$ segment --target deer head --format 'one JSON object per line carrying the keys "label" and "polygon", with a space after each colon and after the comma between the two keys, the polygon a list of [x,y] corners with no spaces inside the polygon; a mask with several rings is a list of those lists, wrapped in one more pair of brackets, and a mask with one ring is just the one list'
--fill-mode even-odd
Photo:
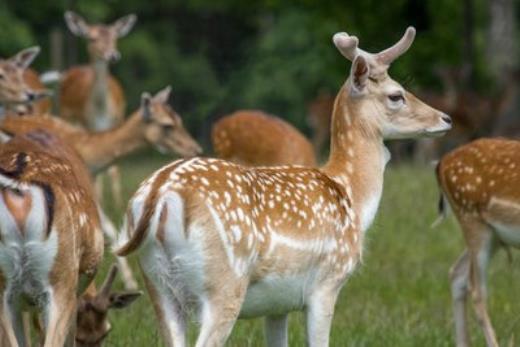
{"label": "deer head", "polygon": [[142,295],[141,291],[112,292],[112,285],[117,274],[118,269],[116,265],[113,265],[110,270],[104,283],[97,294],[93,294],[85,293],[79,300],[77,314],[76,346],[81,347],[101,347],[103,342],[110,332],[111,328],[107,315],[110,309],[119,309],[126,308]]}
{"label": "deer head", "polygon": [[95,24],[89,25],[80,15],[68,10],[65,14],[65,20],[68,27],[72,33],[80,37],[88,39],[88,50],[92,59],[110,62],[119,60],[121,56],[117,48],[117,40],[127,35],[135,24],[137,17],[133,14],[128,15],[117,20],[112,25]]}
{"label": "deer head", "polygon": [[335,34],[333,38],[334,43],[343,56],[352,62],[350,76],[343,89],[341,97],[349,99],[350,107],[357,108],[360,120],[371,133],[377,134],[386,139],[401,138],[410,138],[424,135],[433,136],[442,134],[451,128],[451,120],[449,116],[423,103],[390,77],[387,72],[392,62],[407,51],[410,47],[415,37],[415,28],[409,27],[402,38],[391,47],[376,54],[366,52],[358,47],[358,38],[343,32]]}
{"label": "deer head", "polygon": [[50,92],[46,90],[40,91],[35,91],[28,87],[24,79],[24,72],[39,53],[40,48],[36,46],[21,51],[9,59],[0,60],[0,103],[7,105],[13,105],[28,104],[42,98],[50,96]]}
{"label": "deer head", "polygon": [[184,127],[181,117],[169,106],[168,101],[171,91],[169,86],[158,92],[154,97],[147,93],[143,93],[141,97],[141,113],[145,126],[144,133],[146,140],[160,151],[164,153],[175,152],[184,157],[190,157],[202,153],[202,150],[198,143],[195,141]]}

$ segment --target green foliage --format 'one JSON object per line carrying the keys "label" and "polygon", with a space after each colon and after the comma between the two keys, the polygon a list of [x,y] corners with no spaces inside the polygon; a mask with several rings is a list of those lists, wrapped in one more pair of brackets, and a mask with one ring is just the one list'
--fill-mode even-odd
{"label": "green foliage", "polygon": [[[336,50],[331,41],[333,33],[345,30],[360,37],[360,46],[369,51],[380,51],[397,40],[409,24],[418,28],[417,39],[410,52],[392,66],[392,75],[413,90],[434,88],[440,84],[432,70],[437,66],[460,65],[462,57],[463,2],[447,0],[399,0],[382,2],[378,0],[350,1],[326,0],[318,2],[310,0],[289,1],[273,0],[260,0],[249,2],[234,0],[162,0],[145,2],[141,0],[64,0],[58,1],[0,0],[0,56],[10,56],[23,47],[40,43],[44,51],[34,64],[41,72],[49,68],[49,33],[58,28],[70,38],[63,20],[63,11],[71,7],[91,22],[110,22],[130,12],[138,14],[138,21],[133,31],[119,43],[123,59],[113,66],[113,72],[123,83],[130,111],[138,107],[140,92],[157,90],[170,83],[173,89],[173,104],[196,136],[206,138],[211,124],[217,118],[238,109],[248,108],[261,109],[285,118],[301,128],[305,128],[306,104],[323,90],[335,93],[348,75],[349,64]],[[484,49],[486,1],[476,0],[475,4],[476,42],[477,53]],[[68,65],[87,62],[83,39],[76,39],[76,45],[65,45]],[[477,81],[485,81],[485,66],[481,55],[477,55]],[[70,57],[77,57],[77,61],[70,61]]]}

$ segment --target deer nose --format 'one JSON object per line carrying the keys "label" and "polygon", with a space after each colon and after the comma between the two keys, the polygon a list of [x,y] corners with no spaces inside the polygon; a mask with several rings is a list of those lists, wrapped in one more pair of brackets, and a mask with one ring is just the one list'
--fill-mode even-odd
{"label": "deer nose", "polygon": [[36,98],[36,94],[33,92],[27,92],[26,95],[27,100],[30,101],[34,101]]}
{"label": "deer nose", "polygon": [[111,62],[115,62],[119,60],[121,56],[119,52],[117,51],[113,51],[115,52],[111,52],[108,56],[108,60]]}
{"label": "deer nose", "polygon": [[443,114],[441,117],[442,120],[446,123],[450,125],[452,124],[452,120],[451,117],[447,116],[449,115]]}

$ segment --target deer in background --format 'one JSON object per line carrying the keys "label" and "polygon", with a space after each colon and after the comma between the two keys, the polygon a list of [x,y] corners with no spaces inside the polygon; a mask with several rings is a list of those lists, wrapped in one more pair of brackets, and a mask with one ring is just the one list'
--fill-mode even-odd
{"label": "deer in background", "polygon": [[76,153],[56,137],[42,131],[34,131],[14,138],[0,147],[0,296],[0,335],[4,346],[26,346],[25,336],[22,321],[22,311],[29,307],[42,315],[45,333],[44,347],[53,347],[73,344],[78,292],[82,293],[93,279],[103,254],[103,238],[98,211],[87,170]]}
{"label": "deer in background", "polygon": [[316,153],[319,156],[328,140],[330,136],[330,127],[335,97],[334,95],[328,92],[323,91],[307,105],[307,123],[313,130],[312,141]]}
{"label": "deer in background", "polygon": [[[201,153],[201,149],[197,142],[192,138],[183,126],[181,117],[167,104],[171,89],[167,86],[153,97],[144,92],[141,99],[141,107],[135,112],[121,125],[113,129],[102,132],[91,132],[71,125],[67,122],[55,117],[46,116],[24,117],[7,117],[0,125],[0,132],[3,138],[8,139],[13,135],[22,134],[39,129],[43,129],[60,137],[77,151],[93,175],[106,168],[118,159],[150,144],[163,153],[177,153],[185,157],[190,157]],[[130,267],[124,258],[117,258],[120,265],[126,289],[137,289],[137,283],[134,278]],[[116,237],[116,230],[108,217],[101,211],[102,224],[106,235],[113,241]]]}
{"label": "deer in background", "polygon": [[495,251],[502,247],[520,247],[520,142],[506,139],[480,139],[460,147],[445,155],[438,164],[436,173],[441,191],[440,211],[444,217],[447,211],[446,200],[451,207],[463,232],[466,248],[451,269],[450,274],[457,347],[470,346],[467,328],[466,307],[468,293],[472,294],[473,304],[478,321],[484,333],[487,345],[497,347],[498,343],[487,309],[487,266]]}
{"label": "deer in background", "polygon": [[494,93],[482,94],[464,87],[469,77],[469,67],[465,65],[461,67],[439,67],[434,71],[441,81],[442,93],[427,91],[421,92],[417,94],[434,107],[450,114],[453,120],[453,128],[448,135],[440,139],[422,139],[418,141],[414,152],[415,160],[419,162],[429,162],[436,159],[445,152],[479,137],[492,135],[494,127],[502,117],[510,108],[513,103],[517,87],[518,73],[511,73],[505,84]]}
{"label": "deer in background", "polygon": [[241,110],[220,119],[213,126],[211,136],[214,151],[217,157],[247,166],[260,166],[293,165],[316,166],[316,157],[312,146],[305,136],[298,131],[295,127],[279,118],[260,111],[246,110]]}
{"label": "deer in background", "polygon": [[130,201],[117,255],[125,256],[137,252],[145,283],[155,308],[165,342],[169,346],[186,346],[186,313],[193,304],[198,304],[201,327],[195,346],[223,346],[238,318],[266,317],[267,346],[287,346],[287,313],[306,309],[308,345],[313,346],[327,346],[335,304],[340,290],[361,259],[364,235],[374,219],[382,193],[384,168],[389,158],[383,139],[441,135],[451,128],[450,117],[421,102],[390,77],[387,72],[390,64],[410,47],[415,36],[415,30],[409,27],[399,42],[380,53],[371,54],[358,48],[358,38],[339,32],[332,38],[336,47],[352,64],[349,77],[337,95],[332,119],[331,150],[328,162],[321,169],[296,166],[249,168],[221,160],[197,158],[177,161],[160,169],[143,182]]}
{"label": "deer in background", "polygon": [[4,109],[4,115],[13,114],[22,114],[22,115],[35,113],[40,114],[48,113],[50,106],[50,100],[42,100],[50,96],[50,92],[46,89],[40,81],[36,73],[28,68],[39,52],[40,48],[36,46],[21,51],[12,57],[7,59],[0,59],[0,104]]}
{"label": "deer in background", "polygon": [[[130,32],[136,21],[136,16],[132,14],[121,18],[110,25],[96,24],[89,25],[83,18],[71,11],[66,11],[65,18],[67,25],[72,33],[88,40],[88,50],[90,57],[90,65],[74,67],[65,72],[60,87],[60,114],[63,118],[78,122],[93,131],[100,131],[109,129],[121,123],[124,117],[126,105],[123,89],[119,83],[109,72],[109,63],[120,59],[120,54],[117,48],[117,40]],[[122,206],[120,175],[118,168],[114,166],[109,169],[108,173],[111,179],[112,194],[117,206]],[[97,182],[98,195],[102,195],[102,177]]]}

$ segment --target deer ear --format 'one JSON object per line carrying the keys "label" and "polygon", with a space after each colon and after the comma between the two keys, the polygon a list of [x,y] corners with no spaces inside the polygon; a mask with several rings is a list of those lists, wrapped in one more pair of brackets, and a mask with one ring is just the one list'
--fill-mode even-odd
{"label": "deer ear", "polygon": [[40,48],[39,46],[35,46],[23,50],[18,53],[10,59],[16,66],[20,68],[25,69],[30,65],[39,53],[40,52]]}
{"label": "deer ear", "polygon": [[131,304],[143,294],[141,291],[136,291],[132,292],[127,292],[111,293],[110,295],[109,302],[109,308],[121,309],[126,307],[130,305]]}
{"label": "deer ear", "polygon": [[154,97],[154,101],[165,104],[168,103],[171,93],[171,86],[167,86],[157,93]]}
{"label": "deer ear", "polygon": [[88,37],[89,34],[88,25],[84,19],[82,17],[75,13],[71,11],[66,11],[64,16],[65,20],[66,23],[70,31],[74,34],[80,37]]}
{"label": "deer ear", "polygon": [[354,60],[352,64],[350,76],[351,76],[351,82],[352,90],[357,93],[361,93],[364,92],[367,85],[370,69],[369,65],[365,57],[358,55]]}
{"label": "deer ear", "polygon": [[152,111],[151,110],[152,97],[151,96],[148,92],[144,92],[141,96],[141,110],[142,116],[145,121],[149,121],[151,118]]}
{"label": "deer ear", "polygon": [[126,36],[134,26],[137,19],[137,15],[131,14],[118,19],[113,25],[112,23],[112,28],[114,28],[119,38]]}

